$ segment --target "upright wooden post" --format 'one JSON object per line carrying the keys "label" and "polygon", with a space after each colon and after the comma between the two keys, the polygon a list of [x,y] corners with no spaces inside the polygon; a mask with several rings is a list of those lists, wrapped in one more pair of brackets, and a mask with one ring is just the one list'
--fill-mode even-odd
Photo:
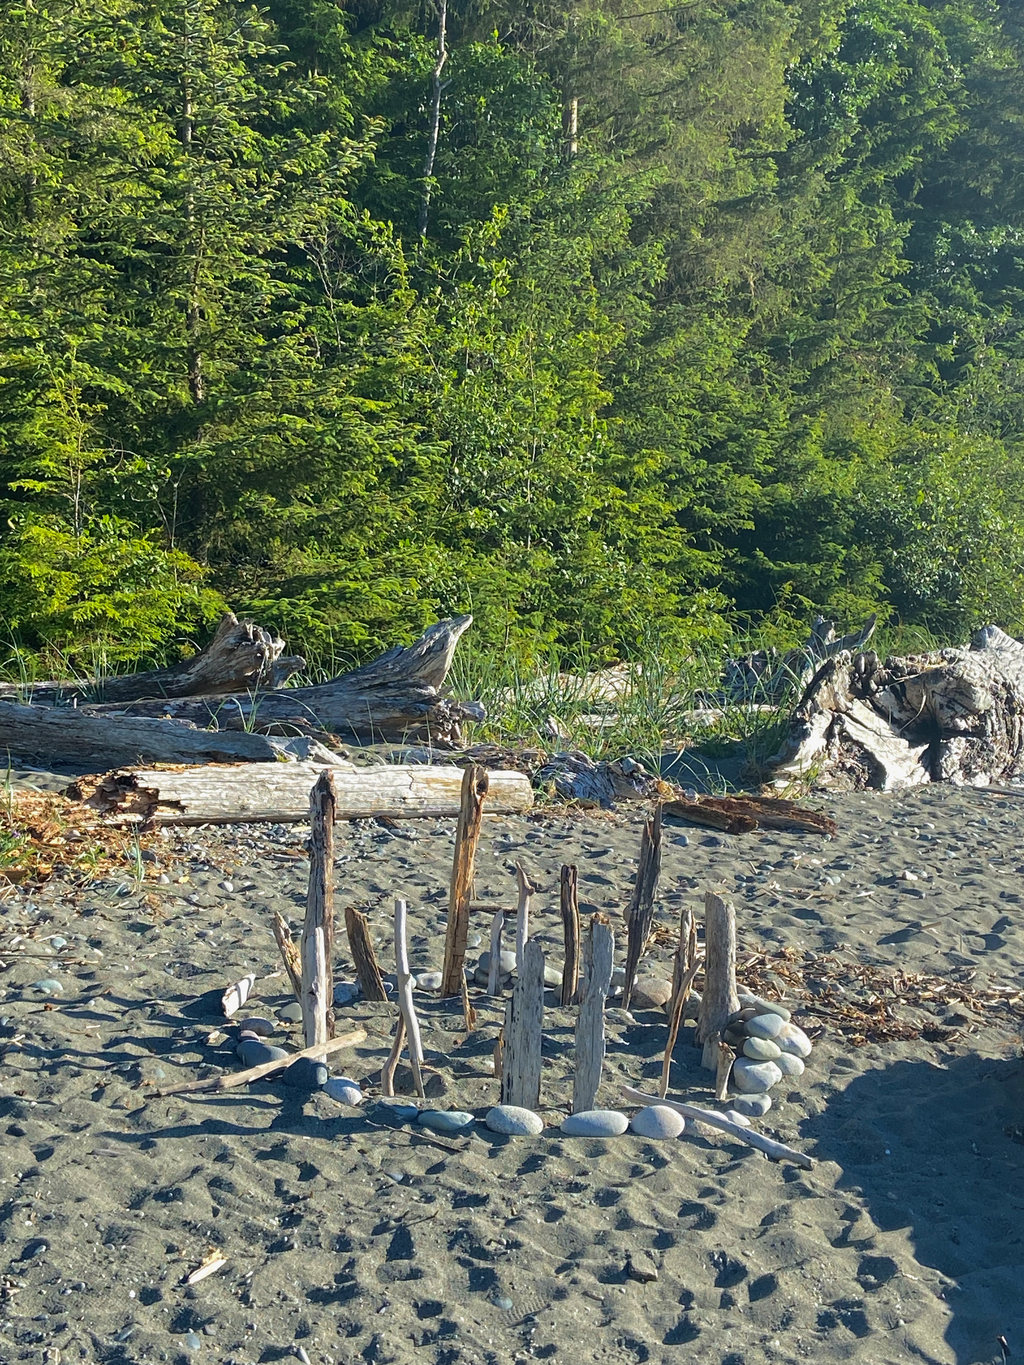
{"label": "upright wooden post", "polygon": [[734,905],[709,890],[705,895],[705,984],[698,1015],[698,1041],[703,1042],[702,1067],[717,1073],[719,1062],[718,1044],[726,1029],[728,1020],[740,1007],[736,987],[736,930]]}
{"label": "upright wooden post", "polygon": [[494,914],[491,926],[489,952],[489,965],[487,991],[490,996],[495,996],[499,994],[501,977],[500,968],[500,957],[502,949],[502,938],[505,914],[503,909],[499,908]]}
{"label": "upright wooden post", "polygon": [[516,966],[517,974],[522,968],[523,952],[529,937],[529,919],[532,897],[536,889],[531,882],[522,864],[517,861],[515,865],[518,891],[516,950]]}
{"label": "upright wooden post", "polygon": [[385,1001],[387,997],[369,929],[367,917],[350,905],[345,911],[346,930],[358,980],[364,1000],[380,1002]]}
{"label": "upright wooden post", "polygon": [[502,1103],[516,1105],[536,1111],[540,1102],[544,981],[544,953],[537,940],[529,940],[525,945],[512,994],[506,1006],[501,1094]]}
{"label": "upright wooden post", "polygon": [[469,925],[475,858],[481,827],[483,802],[488,790],[488,775],[485,769],[474,764],[465,769],[461,790],[461,799],[450,885],[449,905],[441,988],[441,997],[461,996],[463,992],[464,966]]}
{"label": "upright wooden post", "polygon": [[398,997],[401,1016],[405,1023],[408,1040],[409,1059],[417,1096],[424,1097],[424,1090],[422,1076],[423,1054],[418,1020],[413,999],[412,978],[409,966],[406,932],[407,908],[405,900],[396,898],[394,917],[394,935]]}
{"label": "upright wooden post", "polygon": [[663,1099],[667,1093],[672,1055],[685,1012],[685,1008],[700,961],[696,946],[696,928],[692,911],[687,905],[681,910],[679,935],[673,963],[673,990],[668,1012],[669,1020],[667,1041],[665,1050],[659,1094]]}
{"label": "upright wooden post", "polygon": [[578,986],[580,943],[580,924],[578,900],[578,868],[574,865],[562,865],[560,877],[560,906],[565,946],[561,995],[561,1005],[567,1006],[572,1004]]}
{"label": "upright wooden post", "polygon": [[336,806],[336,795],[331,771],[324,768],[312,789],[310,796],[310,862],[306,909],[300,948],[301,974],[301,1002],[305,1044],[306,1048],[329,1041],[333,1034],[333,983],[332,974],[334,906],[333,895],[333,834]]}
{"label": "upright wooden post", "polygon": [[596,914],[591,917],[590,929],[586,943],[586,972],[575,1037],[576,1053],[572,1109],[574,1113],[593,1108],[599,1087],[605,1051],[605,1030],[604,1011],[614,966],[614,936],[606,917]]}
{"label": "upright wooden post", "polygon": [[623,992],[623,1007],[628,1008],[640,960],[647,946],[654,915],[654,906],[661,866],[662,806],[660,802],[656,807],[653,816],[645,822],[641,843],[640,859],[627,916],[628,937]]}

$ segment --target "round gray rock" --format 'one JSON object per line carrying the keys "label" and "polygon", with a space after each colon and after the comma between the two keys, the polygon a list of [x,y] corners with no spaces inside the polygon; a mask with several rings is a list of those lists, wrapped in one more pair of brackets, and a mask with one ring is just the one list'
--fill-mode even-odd
{"label": "round gray rock", "polygon": [[361,988],[357,982],[341,981],[334,984],[333,1001],[335,1006],[342,1007],[358,999],[361,993]]}
{"label": "round gray rock", "polygon": [[420,1125],[437,1132],[451,1134],[464,1132],[474,1124],[475,1120],[472,1114],[462,1111],[444,1111],[424,1110],[419,1113],[418,1121]]}
{"label": "round gray rock", "polygon": [[323,1088],[332,1099],[351,1106],[359,1106],[363,1101],[363,1095],[357,1082],[346,1077],[330,1077]]}
{"label": "round gray rock", "polygon": [[672,997],[672,983],[664,979],[648,976],[636,980],[630,1001],[631,1008],[639,1008],[652,1009],[663,1008]]}
{"label": "round gray rock", "polygon": [[563,973],[556,968],[545,964],[543,975],[543,981],[545,986],[551,988],[558,988],[562,986]]}
{"label": "round gray rock", "polygon": [[277,1013],[278,1020],[288,1023],[298,1023],[302,1022],[302,1007],[297,1001],[284,1005]]}
{"label": "round gray rock", "polygon": [[786,1021],[776,1014],[768,1012],[754,1016],[745,1021],[747,1036],[777,1041],[779,1035],[786,1027]]}
{"label": "round gray rock", "polygon": [[741,1094],[760,1094],[766,1092],[782,1079],[782,1073],[773,1061],[759,1062],[739,1057],[733,1066],[731,1076],[732,1087]]}
{"label": "round gray rock", "polygon": [[769,1001],[751,994],[739,991],[738,996],[742,1007],[755,1007],[759,1013],[774,1013],[787,1022],[791,1019],[791,1013],[785,1006],[778,1002]]}
{"label": "round gray rock", "polygon": [[516,1136],[538,1136],[543,1130],[543,1121],[537,1113],[523,1107],[502,1104],[491,1108],[485,1117],[485,1125],[491,1131],[498,1134]]}
{"label": "round gray rock", "polygon": [[799,1056],[783,1051],[778,1057],[774,1059],[774,1063],[785,1076],[794,1078],[803,1075],[805,1068],[805,1063]]}
{"label": "round gray rock", "polygon": [[776,1036],[775,1040],[782,1051],[806,1060],[812,1050],[811,1041],[799,1027],[791,1023],[783,1025],[783,1030]]}
{"label": "round gray rock", "polygon": [[734,1108],[741,1116],[749,1118],[762,1117],[768,1112],[772,1105],[772,1098],[768,1093],[739,1095],[734,1101]]}
{"label": "round gray rock", "polygon": [[417,978],[418,984],[418,988],[423,991],[436,991],[440,989],[443,974],[439,971],[426,971],[418,974]]}
{"label": "round gray rock", "polygon": [[780,1047],[774,1042],[769,1039],[754,1037],[748,1037],[743,1044],[742,1051],[744,1056],[755,1061],[775,1061],[782,1055]]}
{"label": "round gray rock", "polygon": [[246,1067],[254,1067],[273,1060],[280,1060],[290,1055],[286,1049],[268,1045],[256,1039],[244,1039],[236,1049],[236,1054]]}
{"label": "round gray rock", "polygon": [[685,1118],[673,1109],[664,1105],[651,1105],[640,1110],[631,1120],[630,1127],[637,1135],[654,1140],[664,1140],[678,1137],[685,1131]]}
{"label": "round gray rock", "polygon": [[630,1124],[627,1116],[621,1112],[608,1110],[589,1110],[567,1116],[560,1124],[560,1131],[567,1136],[602,1137],[612,1137],[622,1135]]}
{"label": "round gray rock", "polygon": [[[499,971],[501,976],[511,975],[516,969],[516,956],[514,951],[502,950],[499,959]],[[484,951],[480,956],[477,966],[477,969],[485,974],[489,973],[490,965],[490,951]]]}
{"label": "round gray rock", "polygon": [[275,1025],[270,1021],[261,1017],[250,1017],[242,1021],[239,1025],[239,1032],[250,1032],[261,1038],[272,1035],[275,1031]]}

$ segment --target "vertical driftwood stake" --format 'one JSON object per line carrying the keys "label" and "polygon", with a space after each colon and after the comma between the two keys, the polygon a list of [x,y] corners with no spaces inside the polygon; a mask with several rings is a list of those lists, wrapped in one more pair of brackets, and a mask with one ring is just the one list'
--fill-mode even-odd
{"label": "vertical driftwood stake", "polygon": [[325,769],[315,783],[310,796],[310,862],[306,909],[300,949],[303,1026],[306,1047],[325,1042],[333,1035],[333,991],[332,974],[334,905],[333,900],[333,833],[336,805],[334,782],[330,769]]}
{"label": "vertical driftwood stake", "polygon": [[381,1092],[384,1097],[394,1097],[394,1074],[405,1039],[405,1023],[403,1015],[399,1013],[396,1020],[395,1034],[391,1050],[381,1074]]}
{"label": "vertical driftwood stake", "polygon": [[521,863],[516,862],[516,869],[518,892],[516,949],[516,969],[518,974],[522,969],[524,948],[529,939],[529,917],[532,897],[536,889],[530,881],[526,872]]}
{"label": "vertical driftwood stake", "polygon": [[661,865],[662,808],[659,802],[653,815],[645,824],[642,837],[639,864],[633,891],[627,914],[628,937],[623,992],[623,1007],[628,1008],[640,960],[646,948],[654,916],[654,905]]}
{"label": "vertical driftwood stake", "polygon": [[372,942],[367,917],[350,905],[345,912],[346,929],[356,972],[364,999],[368,1001],[385,1001],[387,997]]}
{"label": "vertical driftwood stake", "polygon": [[442,998],[462,995],[475,857],[482,821],[482,805],[488,789],[488,776],[486,770],[474,764],[465,770],[462,783],[460,812],[458,820],[450,886],[449,905],[441,989]]}
{"label": "vertical driftwood stake", "polygon": [[722,1102],[726,1100],[730,1075],[736,1054],[729,1044],[719,1039],[717,1045],[716,1094],[716,1100]]}
{"label": "vertical driftwood stake", "polygon": [[302,968],[299,948],[295,943],[288,925],[279,911],[275,911],[273,923],[273,932],[281,953],[282,959],[290,980],[296,999],[301,1005],[303,996],[302,983]]}
{"label": "vertical driftwood stake", "polygon": [[600,1082],[605,1050],[605,1031],[604,1010],[613,972],[614,938],[610,925],[604,916],[593,915],[586,944],[585,976],[575,1038],[575,1073],[572,1106],[573,1113],[591,1109],[594,1105]]}
{"label": "vertical driftwood stake", "polygon": [[696,948],[696,931],[692,910],[684,906],[680,916],[679,936],[674,956],[673,971],[673,990],[668,1012],[668,1033],[659,1093],[663,1099],[667,1093],[672,1056],[699,961]]}
{"label": "vertical driftwood stake", "polygon": [[487,991],[490,996],[495,996],[499,994],[501,977],[500,970],[500,957],[502,949],[502,937],[504,922],[504,909],[498,908],[493,917],[491,927],[489,952],[490,956],[488,976]]}
{"label": "vertical driftwood stake", "polygon": [[562,865],[560,879],[560,905],[565,947],[561,996],[561,1004],[566,1007],[572,1003],[577,989],[579,972],[580,926],[578,899],[578,871],[576,865]]}
{"label": "vertical driftwood stake", "polygon": [[404,1021],[408,1040],[408,1050],[416,1093],[420,1097],[424,1096],[422,1076],[423,1054],[418,1020],[413,999],[412,978],[409,965],[406,934],[407,906],[403,899],[395,899],[394,934],[398,996],[401,1016]]}
{"label": "vertical driftwood stake", "polygon": [[537,941],[529,940],[525,946],[512,995],[506,1005],[501,1094],[502,1102],[537,1110],[540,1102],[542,1030],[543,1023],[544,963],[543,950]]}
{"label": "vertical driftwood stake", "polygon": [[728,1020],[739,1008],[736,986],[736,927],[734,906],[709,890],[705,895],[705,984],[698,1016],[698,1040],[704,1044],[702,1067],[718,1072],[718,1042],[726,1028]]}

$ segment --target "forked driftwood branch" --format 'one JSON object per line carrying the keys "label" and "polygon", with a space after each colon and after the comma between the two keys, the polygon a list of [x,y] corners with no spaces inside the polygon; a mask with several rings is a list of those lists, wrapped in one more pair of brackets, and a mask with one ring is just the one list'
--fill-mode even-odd
{"label": "forked driftwood branch", "polygon": [[404,1021],[407,1035],[410,1064],[417,1096],[423,1097],[425,1093],[423,1084],[422,1071],[424,1059],[418,1019],[413,999],[412,976],[410,971],[406,936],[407,908],[405,900],[396,898],[394,918],[394,936],[398,997],[401,1017]]}
{"label": "forked driftwood branch", "polygon": [[692,910],[685,905],[681,912],[679,935],[673,961],[673,989],[668,1011],[668,1034],[663,1062],[660,1090],[662,1097],[667,1093],[672,1057],[695,976],[703,959],[697,952],[696,941],[696,928]]}

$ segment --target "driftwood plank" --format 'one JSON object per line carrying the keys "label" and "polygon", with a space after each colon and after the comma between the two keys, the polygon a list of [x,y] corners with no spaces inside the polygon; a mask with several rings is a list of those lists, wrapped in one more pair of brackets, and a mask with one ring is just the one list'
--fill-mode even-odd
{"label": "driftwood plank", "polygon": [[310,795],[310,861],[306,910],[300,949],[304,1040],[307,1047],[324,1042],[333,1035],[333,976],[334,868],[333,835],[336,800],[332,776],[329,770],[323,770]]}
{"label": "driftwood plank", "polygon": [[[180,769],[175,771],[132,768],[108,773],[97,779],[80,779],[72,788],[95,809],[125,823],[184,824],[298,821],[308,819],[309,793],[323,766],[317,763],[271,762]],[[381,765],[358,769],[334,769],[337,819],[367,818],[384,814],[397,818],[456,816],[459,812],[463,772],[452,765]],[[531,809],[533,794],[528,775],[513,771],[488,772],[488,811],[499,814],[518,813]]]}
{"label": "driftwood plank", "polygon": [[585,975],[575,1037],[575,1070],[572,1107],[574,1113],[593,1108],[599,1088],[605,1052],[605,1028],[604,1011],[614,966],[614,936],[606,917],[596,914],[591,917],[590,929],[586,941]]}
{"label": "driftwood plank", "polygon": [[538,941],[530,940],[525,945],[512,994],[506,1005],[501,1094],[502,1103],[516,1105],[535,1110],[539,1107],[541,1086],[544,974],[544,953]]}
{"label": "driftwood plank", "polygon": [[698,1017],[698,1041],[703,1042],[702,1067],[717,1073],[719,1062],[718,1044],[727,1026],[727,1020],[740,1008],[736,987],[736,927],[734,906],[709,890],[705,895],[705,981]]}
{"label": "driftwood plank", "polygon": [[384,986],[369,929],[367,916],[350,905],[345,911],[346,929],[350,948],[363,997],[367,1001],[382,1002],[388,999]]}
{"label": "driftwood plank", "polygon": [[563,977],[561,991],[561,1005],[566,1006],[572,1005],[578,985],[580,948],[580,918],[578,900],[578,868],[574,865],[562,865],[560,876],[560,911],[563,924],[564,952]]}
{"label": "driftwood plank", "polygon": [[662,807],[660,803],[655,809],[653,816],[645,822],[642,836],[640,856],[633,890],[627,913],[627,954],[623,992],[623,1007],[628,1009],[639,963],[648,943],[654,914],[654,906],[661,866],[662,828]]}
{"label": "driftwood plank", "polygon": [[450,883],[445,947],[440,995],[445,998],[462,994],[476,851],[482,823],[483,804],[490,788],[487,771],[474,764],[469,766],[461,776],[459,813]]}

